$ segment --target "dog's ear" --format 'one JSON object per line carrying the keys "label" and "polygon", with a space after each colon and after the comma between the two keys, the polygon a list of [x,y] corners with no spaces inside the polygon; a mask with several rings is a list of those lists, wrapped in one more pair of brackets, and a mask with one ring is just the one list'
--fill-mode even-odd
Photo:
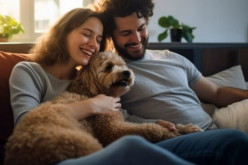
{"label": "dog's ear", "polygon": [[91,70],[89,67],[90,66],[86,66],[82,68],[78,71],[78,72],[76,77],[71,85],[69,89],[70,92],[74,92],[79,94],[83,94],[89,96],[94,96],[98,94],[98,92],[97,87],[96,87],[92,76]]}
{"label": "dog's ear", "polygon": [[96,80],[97,74],[93,68],[89,65],[84,67],[82,71],[80,76],[82,85],[85,88],[87,88],[91,94],[95,96],[99,94],[99,91],[96,84]]}

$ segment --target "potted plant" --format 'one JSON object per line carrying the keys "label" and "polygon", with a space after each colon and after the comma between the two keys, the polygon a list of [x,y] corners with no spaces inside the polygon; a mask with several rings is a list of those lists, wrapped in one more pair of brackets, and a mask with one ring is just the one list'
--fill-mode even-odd
{"label": "potted plant", "polygon": [[174,42],[181,42],[181,38],[183,38],[188,42],[192,42],[194,37],[193,32],[194,29],[196,29],[196,27],[191,27],[184,24],[180,24],[179,21],[172,16],[168,16],[168,17],[163,16],[159,19],[158,23],[160,26],[165,28],[165,31],[159,34],[158,37],[158,41],[160,42],[166,38],[167,38],[168,34],[169,30],[170,31],[171,41]]}
{"label": "potted plant", "polygon": [[0,41],[8,41],[8,39],[11,39],[13,35],[20,33],[20,32],[25,33],[24,29],[21,23],[19,23],[13,18],[7,15],[4,16],[0,14]]}

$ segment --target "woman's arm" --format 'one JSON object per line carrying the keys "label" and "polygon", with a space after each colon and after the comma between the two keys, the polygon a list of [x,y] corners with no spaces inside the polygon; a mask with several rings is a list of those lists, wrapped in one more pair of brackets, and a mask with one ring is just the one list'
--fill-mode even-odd
{"label": "woman's arm", "polygon": [[[9,83],[11,96],[11,103],[14,116],[15,126],[25,116],[28,111],[36,107],[45,101],[49,101],[58,95],[66,90],[71,83],[57,80],[49,79],[45,71],[36,63],[23,62],[16,65],[14,68],[10,77]],[[118,110],[122,106],[119,102],[121,98],[115,98],[103,95],[98,95],[96,97],[67,105],[71,111],[72,115],[77,119],[81,119],[92,115],[96,115],[105,113],[111,110]]]}
{"label": "woman's arm", "polygon": [[15,125],[20,122],[20,121],[25,115],[29,110],[37,106],[41,103],[42,91],[42,83],[40,83],[39,79],[34,72],[29,64],[30,63],[22,62],[16,65],[13,69],[9,80],[10,96],[11,104],[13,112]]}

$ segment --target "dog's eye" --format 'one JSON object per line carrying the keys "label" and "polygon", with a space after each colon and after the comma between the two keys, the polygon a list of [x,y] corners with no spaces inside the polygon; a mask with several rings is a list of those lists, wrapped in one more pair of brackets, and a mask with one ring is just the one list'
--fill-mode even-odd
{"label": "dog's eye", "polygon": [[105,69],[106,70],[111,70],[113,68],[113,64],[108,64]]}

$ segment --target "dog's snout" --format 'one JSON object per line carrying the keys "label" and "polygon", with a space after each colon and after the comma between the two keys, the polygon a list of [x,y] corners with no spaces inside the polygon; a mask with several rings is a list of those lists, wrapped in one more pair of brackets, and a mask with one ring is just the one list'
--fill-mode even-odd
{"label": "dog's snout", "polygon": [[123,71],[123,75],[127,78],[131,77],[130,76],[130,72],[128,71]]}

